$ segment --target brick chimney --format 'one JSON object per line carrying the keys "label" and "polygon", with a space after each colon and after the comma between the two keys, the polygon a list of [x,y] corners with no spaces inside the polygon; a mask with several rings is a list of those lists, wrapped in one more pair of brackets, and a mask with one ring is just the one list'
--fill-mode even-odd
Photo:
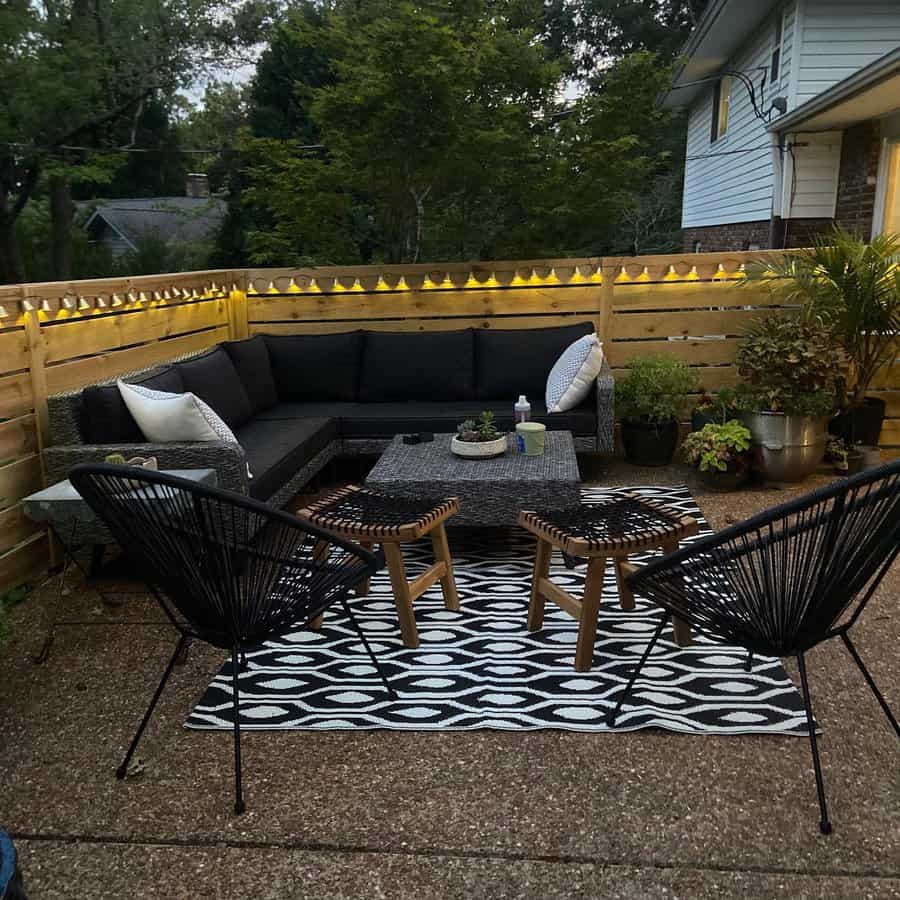
{"label": "brick chimney", "polygon": [[190,198],[208,198],[210,194],[208,176],[204,173],[188,173],[186,183],[186,196]]}

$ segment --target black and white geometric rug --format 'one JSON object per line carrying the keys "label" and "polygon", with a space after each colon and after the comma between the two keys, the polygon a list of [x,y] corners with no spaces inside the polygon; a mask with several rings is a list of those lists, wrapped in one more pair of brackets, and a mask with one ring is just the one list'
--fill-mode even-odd
{"label": "black and white geometric rug", "polygon": [[[401,644],[389,581],[385,570],[372,579],[370,596],[350,600],[400,699],[388,698],[352,627],[337,607],[327,612],[321,632],[298,631],[247,653],[247,669],[240,674],[241,728],[253,729],[533,730],[547,728],[605,732],[604,716],[621,690],[659,621],[660,610],[638,597],[634,611],[620,610],[612,567],[607,570],[593,668],[588,674],[573,670],[577,622],[548,601],[543,631],[529,634],[526,619],[535,541],[521,529],[449,533],[461,611],[445,611],[438,584],[415,603],[421,647],[410,651]],[[802,699],[777,659],[755,658],[752,673],[744,671],[745,652],[699,639],[689,648],[676,647],[669,632],[660,640],[616,723],[617,730],[659,727],[686,733],[770,733],[806,735]],[[233,728],[230,661],[212,682],[186,722],[191,729]],[[700,512],[686,488],[658,487],[637,489],[703,521]],[[580,595],[586,569],[567,570],[558,554],[553,559],[552,578],[568,590]],[[432,562],[430,542],[403,546],[411,579]],[[582,492],[585,503],[601,501],[612,491],[589,487]],[[710,533],[704,521],[700,534]]]}

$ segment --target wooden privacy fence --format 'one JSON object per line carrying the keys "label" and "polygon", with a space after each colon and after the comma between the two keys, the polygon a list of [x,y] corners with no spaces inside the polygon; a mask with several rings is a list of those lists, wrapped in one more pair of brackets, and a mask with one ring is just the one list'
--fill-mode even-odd
{"label": "wooden privacy fence", "polygon": [[[688,362],[706,390],[737,383],[734,359],[739,337],[754,319],[781,311],[766,291],[755,285],[740,286],[746,263],[766,256],[764,252],[625,257],[297,269],[223,270],[142,277],[0,287],[0,592],[40,570],[48,560],[47,536],[22,516],[21,499],[43,485],[39,454],[49,437],[46,396],[209,347],[225,339],[264,333],[329,333],[361,328],[376,330],[445,330],[469,327],[513,329],[589,319],[595,322],[616,375],[637,355],[660,351]],[[875,387],[889,407],[881,442],[894,455],[900,452],[900,364],[881,371]]]}

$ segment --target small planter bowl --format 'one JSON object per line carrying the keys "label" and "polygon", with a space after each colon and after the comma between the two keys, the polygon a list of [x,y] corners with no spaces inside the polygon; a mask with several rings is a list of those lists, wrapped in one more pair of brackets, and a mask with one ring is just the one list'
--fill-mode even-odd
{"label": "small planter bowl", "polygon": [[507,449],[508,444],[506,434],[494,440],[477,442],[463,441],[456,436],[452,437],[450,448],[455,455],[462,457],[476,459],[491,458],[503,454]]}

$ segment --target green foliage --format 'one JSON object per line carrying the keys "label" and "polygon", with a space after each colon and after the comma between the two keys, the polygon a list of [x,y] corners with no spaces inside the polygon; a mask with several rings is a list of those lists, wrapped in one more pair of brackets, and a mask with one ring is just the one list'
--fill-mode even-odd
{"label": "green foliage", "polygon": [[835,410],[840,379],[840,353],[829,330],[816,321],[784,315],[765,319],[755,324],[742,339],[736,357],[739,373],[746,382],[739,394],[742,406],[753,411],[780,411],[788,414],[816,416],[826,415]]}
{"label": "green foliage", "polygon": [[621,419],[634,422],[643,422],[659,424],[677,419],[684,412],[689,394],[697,389],[698,381],[696,376],[684,362],[663,354],[654,354],[636,358],[628,365],[628,374],[623,378],[617,379],[615,387],[615,400],[616,410]]}
{"label": "green foliage", "polygon": [[799,304],[802,316],[810,321],[823,323],[846,353],[850,364],[847,379],[849,405],[859,405],[878,371],[895,356],[894,342],[900,330],[900,235],[881,234],[868,242],[838,227],[829,233],[818,237],[812,247],[787,254],[781,259],[754,266],[749,273],[749,283],[762,283],[785,302]]}
{"label": "green foliage", "polygon": [[714,396],[706,393],[701,396],[695,408],[716,420],[718,424],[723,424],[733,418],[741,409],[738,394],[733,388],[722,387]]}
{"label": "green foliage", "polygon": [[494,424],[495,414],[490,410],[484,410],[477,421],[470,419],[464,421],[457,426],[457,431],[460,440],[471,442],[485,442],[495,440],[501,436]]}
{"label": "green foliage", "polygon": [[732,419],[720,424],[708,424],[701,429],[686,435],[682,444],[682,451],[687,462],[702,472],[715,471],[727,471],[728,466],[749,450],[751,441],[751,434],[748,428],[739,421]]}

